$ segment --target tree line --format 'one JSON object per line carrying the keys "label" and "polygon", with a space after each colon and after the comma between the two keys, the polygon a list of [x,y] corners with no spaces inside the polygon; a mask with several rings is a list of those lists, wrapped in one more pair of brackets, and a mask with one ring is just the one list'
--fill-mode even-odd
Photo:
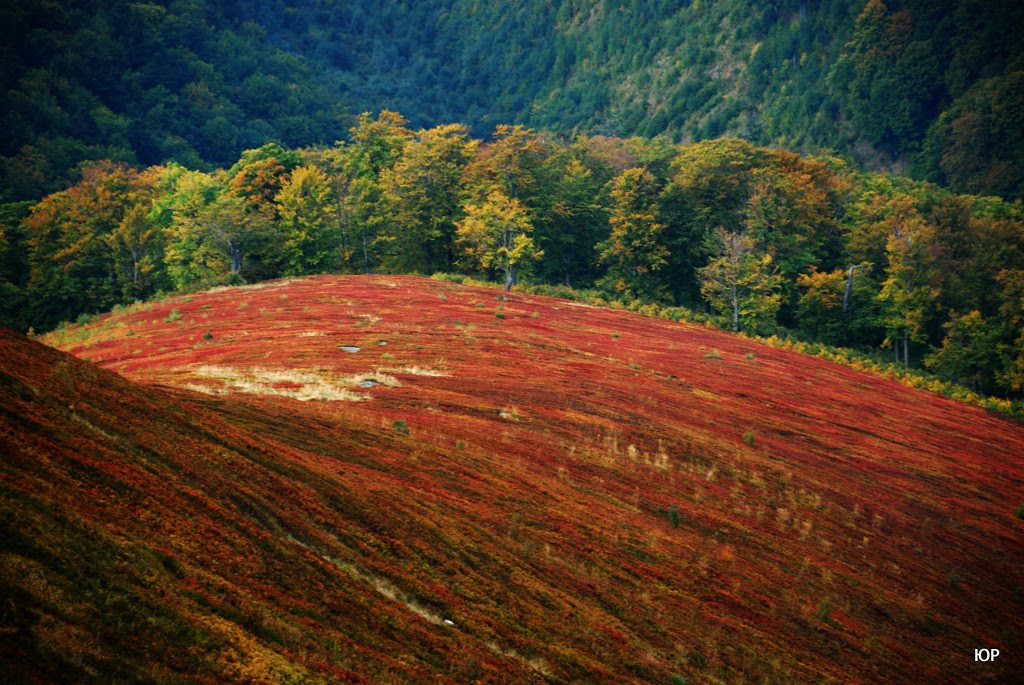
{"label": "tree line", "polygon": [[729,138],[679,145],[665,138],[559,137],[520,126],[499,125],[488,140],[475,139],[462,123],[413,130],[400,114],[359,115],[347,141],[328,146],[288,149],[274,143],[246,151],[231,168],[203,172],[172,163],[140,169],[107,160],[85,168],[79,183],[38,201],[0,205],[0,322],[16,328],[46,330],[75,317],[168,292],[316,273],[464,273],[498,280],[509,288],[523,281],[602,289],[615,297],[710,311],[736,332],[789,335],[843,347],[886,350],[905,365],[920,365],[986,393],[1018,396],[1024,383],[1024,208],[996,198],[961,195],[907,178],[856,171],[835,157],[809,157]]}

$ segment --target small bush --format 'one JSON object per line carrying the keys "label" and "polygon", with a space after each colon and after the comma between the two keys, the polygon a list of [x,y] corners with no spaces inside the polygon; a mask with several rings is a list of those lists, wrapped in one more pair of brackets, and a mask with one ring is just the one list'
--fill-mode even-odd
{"label": "small bush", "polygon": [[460,439],[455,441],[455,448],[461,451],[465,449],[466,445],[464,441]]}
{"label": "small bush", "polygon": [[205,340],[210,340],[214,337],[211,331],[208,330],[204,333],[203,338]]}
{"label": "small bush", "polygon": [[669,510],[669,519],[671,524],[673,528],[678,528],[680,524],[680,513],[677,507],[673,505]]}
{"label": "small bush", "polygon": [[394,429],[398,432],[402,434],[409,435],[409,429],[406,421],[402,420],[397,420],[392,423]]}
{"label": "small bush", "polygon": [[832,608],[832,596],[827,596],[820,604],[816,614],[817,618],[822,621],[827,623],[831,621],[830,615]]}
{"label": "small bush", "polygon": [[537,319],[541,317],[540,316],[539,312],[535,311],[531,313],[531,318]]}
{"label": "small bush", "polygon": [[506,319],[504,311],[500,310],[499,310],[494,313],[495,318],[500,319]]}
{"label": "small bush", "polygon": [[93,320],[93,316],[87,313],[83,313],[78,316],[76,320],[76,324],[80,325],[84,325],[89,323]]}
{"label": "small bush", "polygon": [[441,273],[436,273],[431,276],[432,279],[441,281],[450,282],[461,284],[465,281],[465,276],[461,274]]}
{"label": "small bush", "polygon": [[620,334],[617,332],[613,332],[612,334],[611,332],[611,337],[615,339],[619,339],[620,338]]}
{"label": "small bush", "polygon": [[714,350],[705,354],[704,353],[704,358],[709,359],[722,359],[722,354],[718,350]]}
{"label": "small bush", "polygon": [[1017,508],[1015,513],[1018,519],[1024,519],[1024,504],[1020,504]]}
{"label": "small bush", "polygon": [[182,317],[178,309],[172,309],[171,311],[164,320],[165,323],[172,323],[177,321]]}
{"label": "small bush", "polygon": [[755,442],[755,438],[756,438],[754,430],[747,430],[743,436],[743,441],[748,445],[753,446]]}
{"label": "small bush", "polygon": [[756,358],[755,357],[754,353],[750,352],[749,352],[745,354],[745,358],[749,360],[753,360]]}

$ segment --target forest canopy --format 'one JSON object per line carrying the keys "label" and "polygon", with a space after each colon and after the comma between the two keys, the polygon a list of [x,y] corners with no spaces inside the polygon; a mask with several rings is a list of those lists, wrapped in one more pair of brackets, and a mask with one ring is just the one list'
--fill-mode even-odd
{"label": "forest canopy", "polygon": [[82,163],[105,159],[146,166],[173,162],[204,171],[231,165],[241,152],[273,141],[288,148],[330,144],[346,135],[358,112],[388,109],[405,113],[417,129],[460,120],[477,137],[487,136],[497,125],[518,123],[563,135],[664,136],[677,144],[727,136],[808,153],[836,152],[869,169],[894,169],[965,192],[1013,198],[1024,196],[1024,55],[1019,27],[1024,25],[1024,4],[1007,0],[908,0],[640,1],[623,4],[598,0],[501,2],[360,0],[277,0],[255,3],[220,0],[96,1],[4,0],[0,76],[5,101],[0,161],[0,200],[34,200],[82,178]]}

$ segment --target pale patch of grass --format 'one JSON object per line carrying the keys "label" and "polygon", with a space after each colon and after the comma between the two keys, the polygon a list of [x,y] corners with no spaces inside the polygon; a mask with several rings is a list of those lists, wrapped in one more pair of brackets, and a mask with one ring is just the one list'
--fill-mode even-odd
{"label": "pale patch of grass", "polygon": [[193,391],[211,395],[215,395],[226,394],[227,391],[222,388],[218,388],[213,386],[194,383],[182,383],[177,385],[177,387]]}
{"label": "pale patch of grass", "polygon": [[378,369],[371,373],[356,374],[338,379],[341,383],[356,386],[366,381],[372,381],[387,387],[401,387],[400,381],[395,377],[382,372],[382,370]]}
{"label": "pale patch of grass", "polygon": [[256,290],[268,288],[284,287],[301,279],[281,279],[250,284],[234,285],[224,285],[211,288],[205,291],[207,293],[216,293],[234,290]]}
{"label": "pale patch of grass", "polygon": [[361,314],[357,316],[359,320],[355,322],[355,326],[360,327],[369,327],[374,325],[381,320],[381,317],[368,314]]}
{"label": "pale patch of grass", "polygon": [[398,367],[383,367],[378,371],[383,372],[422,376],[441,377],[448,377],[452,375],[441,370],[411,365]]}
{"label": "pale patch of grass", "polygon": [[[347,386],[356,385],[359,381],[371,378],[376,379],[372,374],[368,374],[341,379],[330,378],[319,371],[277,370],[259,368],[245,369],[209,365],[198,367],[192,371],[196,376],[220,381],[225,387],[224,392],[235,392],[288,397],[302,401],[318,400],[327,401],[359,401],[367,399],[369,396],[351,391]],[[284,383],[290,384],[296,387],[278,387]],[[214,390],[201,390],[217,394],[222,391]]]}
{"label": "pale patch of grass", "polygon": [[298,333],[297,337],[318,337],[327,335],[327,333],[322,331],[307,331]]}

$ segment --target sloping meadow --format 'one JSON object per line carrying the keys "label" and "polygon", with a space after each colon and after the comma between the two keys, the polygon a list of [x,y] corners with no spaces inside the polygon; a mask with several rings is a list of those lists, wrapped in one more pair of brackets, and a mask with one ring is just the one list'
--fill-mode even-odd
{"label": "sloping meadow", "polygon": [[[12,336],[3,338],[3,502],[9,545],[1,572],[17,612],[4,618],[15,638],[4,659],[64,659],[86,674],[130,673],[140,679],[319,680],[421,681],[766,682],[980,682],[1020,672],[1024,593],[1022,527],[1024,427],[974,408],[827,362],[717,331],[562,301],[411,277],[319,277],[214,291],[131,307],[44,339],[93,366]],[[995,663],[975,663],[976,648],[999,648]]]}

